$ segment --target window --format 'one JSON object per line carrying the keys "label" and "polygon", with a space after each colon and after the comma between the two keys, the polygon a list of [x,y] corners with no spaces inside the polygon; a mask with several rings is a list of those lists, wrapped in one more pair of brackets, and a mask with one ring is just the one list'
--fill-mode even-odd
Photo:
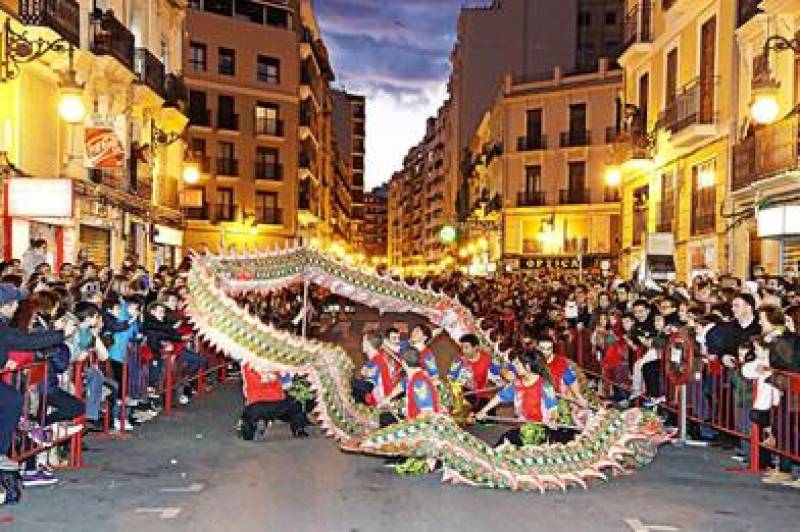
{"label": "window", "polygon": [[568,163],[569,173],[569,181],[568,185],[570,191],[576,194],[581,194],[585,191],[586,183],[586,163],[583,161],[574,161]]}
{"label": "window", "polygon": [[639,79],[638,99],[639,105],[639,113],[637,117],[637,122],[639,123],[634,124],[634,132],[640,135],[644,135],[647,131],[648,125],[648,113],[649,91],[649,74],[645,72]]}
{"label": "window", "polygon": [[715,228],[716,198],[717,181],[715,160],[711,160],[692,167],[692,198],[691,221],[691,235],[713,232]]}
{"label": "window", "polygon": [[220,158],[225,159],[235,159],[235,145],[230,142],[218,142],[219,154]]}
{"label": "window", "polygon": [[227,48],[219,48],[219,62],[218,69],[220,74],[234,76],[235,74],[235,50]]}
{"label": "window", "polygon": [[255,200],[256,222],[260,224],[281,224],[280,211],[278,208],[277,193],[269,191],[257,191]]}
{"label": "window", "polygon": [[190,123],[194,125],[209,127],[210,125],[210,118],[207,106],[206,96],[205,92],[192,90],[189,94],[189,115]]}
{"label": "window", "polygon": [[279,108],[276,104],[261,103],[259,102],[255,108],[255,130],[257,135],[282,136],[282,128],[279,119]]}
{"label": "window", "polygon": [[569,105],[569,132],[586,132],[586,121],[587,115],[585,103],[579,103]]}
{"label": "window", "polygon": [[541,165],[527,165],[525,168],[525,192],[537,192],[541,190]]}
{"label": "window", "polygon": [[189,65],[192,70],[199,71],[207,71],[207,47],[205,44],[194,42],[190,42]]}
{"label": "window", "polygon": [[671,172],[662,174],[661,179],[661,201],[658,212],[659,218],[657,228],[657,232],[672,232],[674,225],[675,201],[674,178],[674,173]]}
{"label": "window", "polygon": [[235,145],[230,142],[218,142],[218,149],[219,155],[216,166],[216,174],[226,176],[239,176],[238,162],[235,151]]}
{"label": "window", "polygon": [[579,27],[585,27],[591,25],[591,12],[582,11],[578,13],[578,19],[577,23]]}
{"label": "window", "polygon": [[526,130],[529,146],[532,142],[538,144],[542,137],[542,109],[532,109],[526,111],[526,123],[527,125]]}
{"label": "window", "polygon": [[257,80],[261,82],[273,84],[280,84],[280,61],[276,58],[260,55],[257,57]]}
{"label": "window", "polygon": [[257,147],[256,152],[256,179],[280,180],[282,178],[281,169],[279,162],[279,154],[278,149],[266,147]]}
{"label": "window", "polygon": [[610,11],[605,13],[605,24],[608,25],[612,26],[617,24],[617,16],[616,12],[612,12]]}
{"label": "window", "polygon": [[201,138],[191,138],[191,153],[195,156],[204,156],[206,152],[206,143],[205,139]]}
{"label": "window", "polygon": [[221,129],[238,130],[238,116],[235,112],[235,101],[234,97],[225,95],[218,95],[217,123],[217,127]]}
{"label": "window", "polygon": [[678,51],[676,47],[667,54],[666,69],[667,69],[666,76],[665,101],[667,108],[673,103],[677,96],[677,91],[678,81],[677,77],[678,73]]}
{"label": "window", "polygon": [[229,221],[234,220],[234,191],[230,188],[217,188],[217,205],[216,220]]}
{"label": "window", "polygon": [[267,7],[266,20],[266,24],[272,26],[284,28],[289,28],[289,14],[286,10],[272,7]]}

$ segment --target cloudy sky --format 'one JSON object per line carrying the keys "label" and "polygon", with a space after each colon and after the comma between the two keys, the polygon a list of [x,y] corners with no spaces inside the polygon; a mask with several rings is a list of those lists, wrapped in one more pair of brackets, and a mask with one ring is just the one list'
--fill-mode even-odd
{"label": "cloudy sky", "polygon": [[444,100],[446,82],[449,72],[449,55],[454,42],[457,16],[461,5],[473,5],[478,1],[452,0],[316,0],[318,17],[337,77],[336,84],[354,92],[367,95],[367,137],[366,186],[370,188],[389,179],[392,173],[401,168],[403,155],[423,137],[426,117],[433,115]]}

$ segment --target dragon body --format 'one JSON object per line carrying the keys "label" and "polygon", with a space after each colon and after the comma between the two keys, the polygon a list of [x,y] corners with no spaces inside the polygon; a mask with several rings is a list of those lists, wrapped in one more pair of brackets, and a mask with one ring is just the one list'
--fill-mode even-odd
{"label": "dragon body", "polygon": [[480,326],[480,322],[454,298],[343,263],[311,248],[290,248],[248,256],[196,256],[188,276],[187,311],[202,338],[230,357],[247,362],[264,371],[279,371],[305,376],[316,395],[315,415],[324,431],[339,442],[343,449],[375,454],[394,454],[442,462],[445,481],[490,487],[541,491],[575,484],[584,487],[593,479],[605,480],[604,470],[622,471],[648,463],[654,457],[658,446],[670,438],[655,418],[637,409],[621,412],[600,409],[576,440],[568,444],[494,448],[462,429],[450,415],[426,415],[379,430],[378,410],[355,402],[350,388],[355,365],[342,347],[314,340],[309,340],[266,324],[237,304],[235,297],[254,292],[265,293],[302,281],[321,285],[340,295],[385,312],[411,312],[424,316],[456,338],[470,331],[498,355],[497,347]]}

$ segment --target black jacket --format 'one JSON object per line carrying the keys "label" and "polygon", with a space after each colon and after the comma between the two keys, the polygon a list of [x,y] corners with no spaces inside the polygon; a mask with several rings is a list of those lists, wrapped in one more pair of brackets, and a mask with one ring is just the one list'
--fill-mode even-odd
{"label": "black jacket", "polygon": [[161,342],[178,342],[183,339],[182,335],[175,329],[173,325],[167,321],[159,321],[149,316],[144,320],[143,327],[143,331],[146,337],[146,343],[155,356],[161,353]]}
{"label": "black jacket", "polygon": [[62,331],[39,331],[28,333],[23,332],[13,327],[9,326],[7,320],[0,318],[0,370],[4,367],[7,362],[9,351],[39,351],[58,346],[64,343],[65,339]]}

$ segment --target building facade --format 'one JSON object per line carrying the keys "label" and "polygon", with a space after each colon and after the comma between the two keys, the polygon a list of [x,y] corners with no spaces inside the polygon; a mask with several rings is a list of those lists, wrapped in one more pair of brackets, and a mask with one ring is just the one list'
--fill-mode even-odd
{"label": "building facade", "polygon": [[185,124],[185,94],[180,76],[185,8],[173,2],[151,0],[90,2],[70,0],[38,1],[0,1],[0,22],[6,41],[29,42],[39,39],[51,45],[37,58],[36,47],[21,46],[6,50],[8,60],[0,73],[0,172],[4,179],[3,245],[5,258],[20,257],[33,237],[48,240],[53,265],[87,259],[117,268],[128,254],[149,267],[179,262],[184,244],[178,193],[182,171],[184,144],[179,135]]}
{"label": "building facade", "polygon": [[[800,1],[760,1],[739,1],[736,36],[738,47],[738,86],[734,85],[739,95],[729,200],[725,209],[731,229],[728,234],[730,271],[737,276],[746,279],[759,271],[771,275],[800,275],[800,182],[797,178],[799,156],[798,149],[798,117],[793,111],[800,102],[800,62],[794,53],[773,51],[768,59],[763,56],[764,43],[771,37],[778,36],[792,40],[800,30]],[[765,125],[755,124],[749,108],[754,96],[753,84],[760,76],[779,81],[774,93],[779,105],[776,123]]]}
{"label": "building facade", "polygon": [[366,100],[364,96],[350,93],[343,90],[333,90],[333,132],[338,144],[343,161],[351,175],[349,190],[351,201],[351,209],[349,215],[349,228],[350,236],[347,242],[352,251],[364,252],[365,244],[363,227],[365,214],[364,193],[364,175],[366,148],[365,144],[366,132]]}
{"label": "building facade", "polygon": [[723,0],[672,0],[666,1],[628,0],[624,49],[619,61],[625,71],[625,102],[627,130],[620,138],[615,159],[622,177],[622,274],[641,271],[649,242],[668,242],[659,255],[669,257],[657,268],[675,272],[679,280],[689,280],[694,274],[728,270],[727,222],[721,215],[727,192],[737,101],[730,73],[735,71],[734,32],[736,27],[737,3]]}
{"label": "building facade", "polygon": [[470,144],[470,156],[465,166],[468,215],[462,224],[459,258],[476,273],[486,273],[502,264],[511,269],[600,269],[602,263],[611,268],[611,261],[617,255],[620,218],[618,188],[607,185],[605,171],[609,149],[621,124],[620,92],[622,87],[622,72],[617,69],[608,70],[606,60],[600,59],[598,71],[565,76],[557,66],[550,79],[527,83],[515,83],[512,76],[506,76],[495,103],[485,115]]}
{"label": "building facade", "polygon": [[364,254],[372,264],[383,264],[387,263],[388,243],[388,228],[389,224],[388,213],[388,199],[389,187],[387,183],[371,190],[364,195],[364,219],[363,226]]}
{"label": "building facade", "polygon": [[335,144],[332,125],[334,104],[330,86],[334,75],[310,0],[256,4],[249,2],[198,0],[191,3],[187,19],[188,32],[184,65],[189,93],[189,146],[192,161],[200,168],[200,180],[184,192],[183,203],[189,226],[189,242],[191,247],[269,247],[297,238],[331,241],[349,236],[349,222],[341,224],[341,218],[349,219],[351,176],[347,169],[349,159]]}

